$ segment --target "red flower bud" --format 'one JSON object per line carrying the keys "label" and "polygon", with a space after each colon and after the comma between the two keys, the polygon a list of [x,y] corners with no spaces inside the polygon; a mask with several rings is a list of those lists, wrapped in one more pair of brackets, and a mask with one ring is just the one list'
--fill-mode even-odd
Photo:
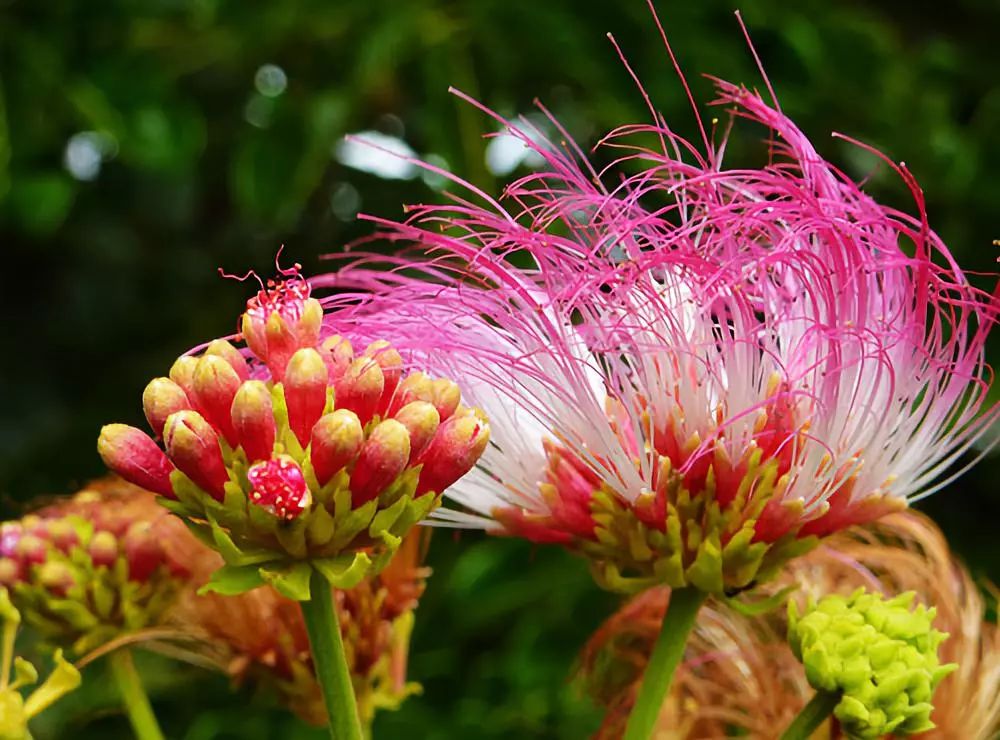
{"label": "red flower bud", "polygon": [[327,367],[318,351],[311,348],[299,349],[291,358],[286,369],[283,385],[288,414],[290,428],[303,447],[308,445],[312,427],[322,415],[326,404],[328,372]]}
{"label": "red flower bud", "polygon": [[195,384],[194,379],[197,366],[199,359],[191,356],[185,355],[178,358],[172,365],[168,374],[170,380],[174,382],[183,389],[193,409],[200,412],[201,410],[195,390]]}
{"label": "red flower bud", "polygon": [[64,596],[77,583],[72,569],[63,562],[50,561],[42,564],[39,569],[37,578],[39,583],[50,592],[58,596]]}
{"label": "red flower bud", "polygon": [[241,384],[241,380],[238,374],[226,360],[221,357],[213,355],[204,355],[199,359],[195,369],[194,380],[195,393],[203,415],[216,429],[220,431],[232,447],[236,445],[236,437],[232,422],[231,409],[233,400]]}
{"label": "red flower bud", "polygon": [[217,434],[201,415],[194,411],[186,410],[171,415],[167,420],[164,431],[164,438],[168,455],[174,464],[197,485],[218,501],[222,501],[224,497],[224,485],[230,479],[224,464]]}
{"label": "red flower bud", "polygon": [[353,348],[350,341],[339,335],[334,335],[327,338],[322,342],[321,350],[330,372],[329,376],[332,381],[341,377],[350,365],[354,358]]}
{"label": "red flower bud", "polygon": [[61,520],[55,520],[49,523],[48,530],[48,534],[50,542],[63,552],[68,553],[70,549],[79,544],[80,539],[75,527],[69,521]]}
{"label": "red flower bud", "polygon": [[298,349],[317,346],[323,311],[318,301],[309,297],[309,285],[300,278],[293,278],[279,283],[259,292],[257,296],[249,301],[243,317],[242,330],[245,339],[252,352],[267,365],[275,381],[283,378],[288,361]]}
{"label": "red flower bud", "polygon": [[354,412],[364,425],[371,419],[377,408],[384,389],[384,378],[381,368],[372,358],[362,357],[353,361],[343,375],[335,381],[335,404],[338,409],[346,409]]}
{"label": "red flower bud", "polygon": [[433,403],[440,415],[441,420],[444,421],[452,417],[458,408],[461,400],[461,391],[457,384],[450,380],[443,378],[433,380],[431,388],[431,398],[426,399]]}
{"label": "red flower bud", "polygon": [[487,423],[474,412],[469,412],[452,417],[442,424],[430,445],[416,462],[423,464],[417,488],[417,495],[430,491],[441,493],[471,469],[484,451],[489,440],[489,428]]}
{"label": "red flower bud", "polygon": [[205,355],[217,356],[227,361],[237,374],[242,382],[249,379],[250,375],[249,367],[245,357],[242,353],[226,340],[220,339],[216,339],[209,344],[205,351]]}
{"label": "red flower bud", "polygon": [[110,424],[102,428],[98,442],[98,451],[106,466],[129,482],[146,489],[170,498],[175,498],[170,482],[170,473],[174,470],[174,466],[151,438],[139,429],[123,424]]}
{"label": "red flower bud", "polygon": [[406,405],[395,414],[394,418],[407,428],[410,439],[410,461],[417,459],[430,443],[438,429],[440,422],[440,415],[433,405],[425,401],[415,401]]}
{"label": "red flower bud", "polygon": [[271,393],[263,381],[251,380],[243,383],[237,392],[232,404],[232,422],[235,430],[237,442],[242,448],[250,461],[270,459],[272,453],[276,432],[272,406]]}
{"label": "red flower bud", "polygon": [[164,425],[167,417],[177,411],[193,407],[182,387],[168,378],[154,378],[145,388],[142,398],[143,407],[147,421],[154,432],[158,437],[162,435]]}
{"label": "red flower bud", "polygon": [[321,417],[312,430],[310,452],[310,457],[316,477],[320,485],[324,485],[340,470],[356,458],[364,441],[364,434],[362,426],[356,414],[344,409],[340,409]]}
{"label": "red flower bud", "polygon": [[24,563],[29,564],[40,564],[46,560],[48,553],[48,545],[46,541],[36,535],[30,534],[24,534],[16,545],[14,553],[15,557]]}
{"label": "red flower bud", "polygon": [[115,562],[119,551],[117,538],[110,531],[98,531],[93,536],[88,546],[88,553],[94,565],[99,567],[104,566],[110,567]]}
{"label": "red flower bud", "polygon": [[252,489],[250,497],[252,502],[266,509],[279,518],[291,520],[300,515],[311,503],[312,499],[302,471],[294,459],[286,455],[280,455],[273,459],[257,463],[249,468],[247,476]]}
{"label": "red flower bud", "polygon": [[422,372],[414,372],[409,374],[399,382],[387,409],[387,416],[393,416],[402,408],[411,402],[421,400],[430,401],[432,397],[432,380]]}
{"label": "red flower bud", "polygon": [[18,522],[5,522],[0,525],[0,557],[8,557],[13,553],[18,542],[23,535],[22,525]]}
{"label": "red flower bud", "polygon": [[379,340],[372,343],[365,349],[364,356],[371,357],[379,366],[383,373],[384,383],[382,398],[378,411],[383,414],[400,380],[404,366],[402,358],[398,351],[393,348],[389,342],[383,340]]}
{"label": "red flower bud", "polygon": [[23,567],[19,561],[9,557],[0,557],[0,586],[4,586],[10,588],[17,584],[23,577]]}
{"label": "red flower bud", "polygon": [[164,561],[164,551],[149,522],[135,522],[129,528],[125,535],[123,542],[123,549],[128,565],[128,579],[137,582],[145,582]]}
{"label": "red flower bud", "polygon": [[404,470],[410,455],[410,443],[408,430],[401,423],[393,419],[388,419],[378,424],[363,445],[351,477],[352,505],[357,508],[374,498]]}

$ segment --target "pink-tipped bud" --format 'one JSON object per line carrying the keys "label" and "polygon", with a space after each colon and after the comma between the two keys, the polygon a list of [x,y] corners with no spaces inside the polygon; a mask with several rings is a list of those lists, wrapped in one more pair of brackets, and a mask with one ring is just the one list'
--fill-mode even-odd
{"label": "pink-tipped bud", "polygon": [[211,342],[206,349],[204,355],[217,356],[227,361],[237,374],[242,382],[249,379],[250,375],[249,367],[244,355],[229,342],[222,339],[216,339]]}
{"label": "pink-tipped bud", "polygon": [[69,521],[61,520],[54,520],[49,524],[48,531],[48,535],[50,542],[63,552],[67,553],[74,547],[79,544],[80,539],[76,529]]}
{"label": "pink-tipped bud", "polygon": [[332,413],[324,415],[313,427],[311,436],[310,457],[317,480],[320,485],[325,485],[335,474],[356,458],[364,441],[363,428],[356,414],[344,409],[338,409]]}
{"label": "pink-tipped bud", "polygon": [[308,444],[313,426],[323,414],[327,396],[328,369],[319,352],[311,348],[303,348],[294,353],[288,364],[283,384],[290,428],[303,447]]}
{"label": "pink-tipped bud", "polygon": [[302,470],[292,457],[285,455],[280,455],[271,460],[257,463],[249,468],[247,477],[252,489],[250,496],[250,500],[280,518],[290,520],[296,518],[311,504],[312,498]]}
{"label": "pink-tipped bud", "polygon": [[148,522],[135,522],[129,528],[125,535],[123,542],[123,549],[128,565],[128,579],[137,582],[145,582],[164,561],[164,551],[163,547],[155,535],[152,525]]}
{"label": "pink-tipped bud", "polygon": [[8,557],[14,553],[16,546],[18,542],[24,534],[22,526],[19,522],[4,522],[0,527],[0,557]]}
{"label": "pink-tipped bud", "polygon": [[163,452],[150,437],[137,428],[122,424],[111,424],[103,427],[98,440],[98,452],[107,467],[129,482],[169,498],[176,498],[170,482],[170,473],[174,470],[174,466]]}
{"label": "pink-tipped bud", "polygon": [[14,556],[25,564],[39,564],[44,562],[48,555],[48,543],[44,540],[36,535],[30,534],[25,534],[19,541],[15,548]]}
{"label": "pink-tipped bud", "polygon": [[359,507],[380,494],[406,467],[410,454],[410,445],[409,434],[405,426],[392,418],[379,423],[362,446],[358,459],[351,476],[352,503],[354,507]]}
{"label": "pink-tipped bud", "polygon": [[288,361],[296,350],[307,347],[314,347],[318,344],[323,312],[319,302],[309,297],[310,290],[308,284],[299,277],[283,281],[264,290],[248,302],[246,311],[243,316],[242,329],[243,335],[252,352],[267,365],[274,379],[279,381],[284,375]]}
{"label": "pink-tipped bud", "polygon": [[353,347],[349,340],[339,335],[334,335],[327,338],[322,342],[321,351],[330,371],[329,377],[332,381],[340,378],[348,368],[354,359]]}
{"label": "pink-tipped bud", "polygon": [[37,577],[39,584],[54,595],[63,596],[77,583],[72,569],[63,562],[49,561],[40,566]]}
{"label": "pink-tipped bud", "polygon": [[168,378],[160,377],[152,380],[146,387],[142,396],[143,409],[147,420],[151,428],[158,437],[162,435],[164,425],[167,417],[179,410],[192,408],[192,404],[181,386]]}
{"label": "pink-tipped bud", "polygon": [[383,340],[378,340],[370,344],[364,351],[364,356],[371,357],[379,366],[382,371],[384,379],[384,384],[381,407],[378,411],[384,414],[385,410],[401,378],[404,366],[402,358],[398,351],[388,342]]}
{"label": "pink-tipped bud", "polygon": [[204,418],[225,437],[232,447],[236,445],[236,437],[232,422],[231,411],[233,400],[241,384],[241,380],[238,374],[226,360],[221,357],[213,355],[203,355],[198,361],[195,371],[194,380],[195,393]]}
{"label": "pink-tipped bud", "polygon": [[117,538],[110,531],[98,531],[93,535],[87,549],[89,555],[94,565],[99,567],[102,566],[110,567],[115,561],[118,556],[119,551]]}
{"label": "pink-tipped bud", "polygon": [[489,427],[486,421],[473,411],[452,417],[442,424],[432,442],[417,461],[423,465],[417,488],[417,495],[430,491],[441,493],[465,474],[470,471],[485,450],[489,440]]}
{"label": "pink-tipped bud", "polygon": [[224,497],[224,485],[229,479],[216,432],[202,416],[195,411],[185,410],[171,415],[167,420],[164,431],[164,440],[170,460],[197,485],[218,501],[222,501]]}
{"label": "pink-tipped bud", "polygon": [[252,461],[269,459],[272,453],[276,434],[276,428],[273,413],[271,394],[264,382],[257,380],[251,380],[243,383],[237,392],[232,405],[232,420],[238,444],[242,447],[248,459]]}
{"label": "pink-tipped bud", "polygon": [[415,401],[406,405],[395,414],[394,418],[407,428],[410,439],[410,461],[416,460],[431,442],[437,432],[440,422],[439,413],[433,405],[424,401]]}
{"label": "pink-tipped bud", "polygon": [[10,588],[17,584],[23,577],[23,565],[18,561],[9,557],[0,557],[0,586],[4,586]]}
{"label": "pink-tipped bud", "polygon": [[370,420],[376,411],[384,389],[384,377],[380,367],[372,358],[360,357],[353,361],[343,375],[335,381],[335,401],[337,409],[345,409],[355,412],[363,424]]}

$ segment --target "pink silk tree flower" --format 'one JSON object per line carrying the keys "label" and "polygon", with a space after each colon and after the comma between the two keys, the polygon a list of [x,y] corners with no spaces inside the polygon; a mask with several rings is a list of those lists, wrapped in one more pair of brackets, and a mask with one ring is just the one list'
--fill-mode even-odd
{"label": "pink silk tree flower", "polygon": [[917,205],[916,217],[879,204],[819,154],[792,121],[754,92],[718,81],[719,103],[770,130],[766,165],[753,170],[723,167],[726,135],[703,136],[703,149],[677,136],[665,123],[623,127],[604,139],[620,158],[599,173],[566,138],[557,145],[505,121],[509,131],[546,158],[546,168],[509,184],[500,202],[465,183],[472,195],[447,206],[415,206],[404,224],[382,222],[390,238],[413,242],[422,255],[389,259],[391,269],[362,259],[313,284],[342,288],[326,302],[345,307],[337,322],[407,327],[396,349],[460,383],[465,397],[491,418],[491,439],[475,470],[447,491],[455,506],[434,512],[436,522],[564,545],[587,556],[601,585],[631,592],[657,583],[719,595],[747,588],[831,533],[899,509],[953,481],[956,464],[997,417],[997,407],[982,408],[991,377],[983,347],[996,317],[996,297],[973,287],[927,222],[921,191],[905,168],[884,160],[907,184]]}

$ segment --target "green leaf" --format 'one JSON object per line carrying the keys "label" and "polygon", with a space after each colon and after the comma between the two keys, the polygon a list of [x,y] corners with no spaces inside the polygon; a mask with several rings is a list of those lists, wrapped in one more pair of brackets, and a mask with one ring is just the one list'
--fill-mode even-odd
{"label": "green leaf", "polygon": [[358,552],[356,553],[348,553],[332,558],[315,559],[312,563],[314,568],[335,588],[344,590],[352,588],[358,584],[369,572],[372,562],[366,553]]}
{"label": "green leaf", "polygon": [[295,601],[306,601],[310,599],[310,580],[313,568],[308,561],[300,561],[295,563],[270,566],[263,566],[259,568],[260,576],[284,596]]}
{"label": "green leaf", "polygon": [[260,568],[253,565],[234,566],[225,565],[213,573],[209,581],[199,589],[198,593],[203,594],[214,592],[223,595],[237,595],[256,588],[264,583]]}

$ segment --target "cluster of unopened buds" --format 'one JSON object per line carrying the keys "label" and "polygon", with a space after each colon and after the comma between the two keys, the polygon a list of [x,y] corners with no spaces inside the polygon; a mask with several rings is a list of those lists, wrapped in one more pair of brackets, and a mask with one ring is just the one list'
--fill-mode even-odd
{"label": "cluster of unopened buds", "polygon": [[[150,518],[134,516],[133,506],[117,506],[98,491],[82,491],[69,504],[54,506],[0,526],[0,584],[7,588],[26,622],[53,644],[71,648],[77,655],[87,652],[125,632],[133,632],[158,622],[173,602],[187,571],[167,554],[165,533]],[[130,493],[139,498],[145,493],[130,489]]]}
{"label": "cluster of unopened buds", "polygon": [[146,418],[163,447],[138,428],[114,423],[103,428],[97,448],[107,465],[126,479],[166,498],[165,504],[226,559],[209,586],[225,593],[239,593],[268,581],[289,598],[307,600],[312,568],[337,588],[348,588],[385,565],[407,531],[439,504],[442,491],[472,468],[488,442],[488,426],[479,412],[463,405],[456,383],[405,370],[403,359],[387,342],[375,341],[358,354],[347,339],[337,336],[321,337],[323,310],[304,280],[295,275],[261,290],[241,317],[245,351],[224,340],[212,341],[201,355],[179,357],[167,376],[151,380],[142,397]]}

